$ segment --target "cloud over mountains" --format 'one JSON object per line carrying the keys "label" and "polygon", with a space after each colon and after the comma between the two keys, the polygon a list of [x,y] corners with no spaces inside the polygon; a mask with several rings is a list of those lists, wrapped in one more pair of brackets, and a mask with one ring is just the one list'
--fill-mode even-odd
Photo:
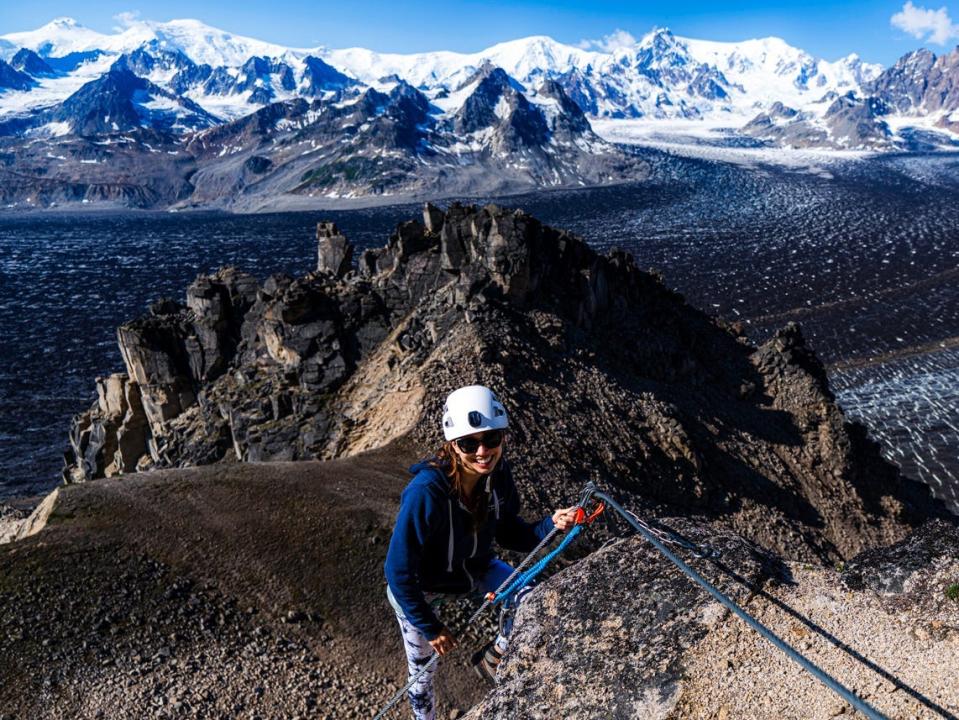
{"label": "cloud over mountains", "polygon": [[959,26],[953,23],[945,6],[936,10],[914,5],[911,1],[907,0],[902,9],[891,17],[890,22],[892,26],[905,32],[918,39],[940,45],[945,45],[951,40],[959,38]]}

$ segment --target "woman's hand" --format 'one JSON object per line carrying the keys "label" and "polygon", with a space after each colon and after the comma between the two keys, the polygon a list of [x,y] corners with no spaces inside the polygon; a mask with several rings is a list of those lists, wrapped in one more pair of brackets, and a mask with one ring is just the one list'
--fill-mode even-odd
{"label": "woman's hand", "polygon": [[578,506],[572,506],[564,509],[557,509],[552,516],[552,521],[557,528],[562,531],[566,531],[570,529],[575,525],[576,513]]}
{"label": "woman's hand", "polygon": [[428,641],[432,648],[441,656],[452,650],[458,644],[455,638],[445,626],[436,638]]}

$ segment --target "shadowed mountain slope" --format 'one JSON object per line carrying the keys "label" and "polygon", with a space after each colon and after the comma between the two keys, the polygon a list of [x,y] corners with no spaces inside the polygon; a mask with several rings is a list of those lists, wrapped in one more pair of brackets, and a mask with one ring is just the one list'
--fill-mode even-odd
{"label": "shadowed mountain slope", "polygon": [[569,502],[587,479],[596,479],[632,500],[674,507],[712,520],[790,557],[832,561],[902,537],[916,523],[936,512],[925,487],[905,478],[881,456],[862,426],[847,422],[833,398],[823,366],[805,345],[798,326],[789,325],[758,349],[737,331],[693,308],[620,251],[601,257],[581,240],[518,211],[453,205],[445,212],[427,205],[423,221],[403,222],[383,248],[364,252],[353,270],[351,245],[332,225],[320,224],[318,270],[304,277],[271,276],[261,287],[254,278],[232,268],[199,278],[188,288],[186,303],[157,302],[146,316],[120,327],[117,339],[129,373],[100,380],[98,403],[73,423],[68,482],[156,467],[229,462],[343,457],[409,435],[423,451],[438,444],[435,419],[449,389],[478,381],[496,388],[511,411],[510,451],[527,502],[537,512]]}

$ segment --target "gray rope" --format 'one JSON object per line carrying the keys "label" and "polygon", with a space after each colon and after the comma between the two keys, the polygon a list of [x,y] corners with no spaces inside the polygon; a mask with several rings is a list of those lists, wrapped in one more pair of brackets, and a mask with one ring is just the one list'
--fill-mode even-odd
{"label": "gray rope", "polygon": [[749,626],[821,682],[836,693],[871,720],[889,720],[886,717],[797,651],[765,626],[748,614],[742,608],[669,550],[662,541],[641,522],[605,493],[594,488],[593,495],[601,499],[614,509],[641,534],[686,575],[698,584],[723,605],[735,614]]}
{"label": "gray rope", "polygon": [[677,535],[653,527],[644,521],[632,511],[622,508],[623,511],[634,520],[634,527],[639,524],[664,544],[669,544],[677,546],[690,551],[700,558],[718,558],[720,555],[719,551],[714,549],[707,545],[697,545]]}
{"label": "gray rope", "polygon": [[[696,545],[682,538],[673,536],[652,527],[605,493],[597,489],[593,483],[587,483],[580,506],[584,507],[591,497],[597,497],[618,513],[661,553],[691,579],[759,634],[793,661],[871,720],[889,720],[885,716],[808,659],[745,611],[740,606],[667,548],[668,543],[691,551],[701,558],[714,558],[718,553],[707,546]],[[433,666],[440,656],[435,653],[430,661],[414,675],[404,687],[400,689],[373,719],[380,720],[404,695],[427,669]],[[510,584],[540,550],[551,541],[558,531],[555,527],[526,557],[508,578],[496,589],[496,595]],[[485,600],[467,622],[460,632],[464,631],[477,620],[490,604],[490,600]]]}

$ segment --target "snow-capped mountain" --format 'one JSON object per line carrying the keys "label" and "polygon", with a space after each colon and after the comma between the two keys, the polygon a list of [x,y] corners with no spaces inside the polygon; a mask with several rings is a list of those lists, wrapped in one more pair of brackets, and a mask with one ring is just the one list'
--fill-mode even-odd
{"label": "snow-capped mountain", "polygon": [[[178,205],[259,208],[284,197],[287,204],[301,205],[310,198],[505,192],[548,186],[576,186],[644,177],[645,164],[596,136],[582,110],[554,80],[526,86],[488,62],[467,74],[458,85],[417,88],[395,74],[364,81],[320,58],[321,51],[288,50],[253,56],[231,65],[248,50],[278,50],[214,34],[215,48],[196,53],[197,40],[173,34],[168,26],[132,29],[105,42],[84,32],[71,41],[72,23],[59,22],[47,27],[57,32],[4,37],[31,44],[16,50],[12,58],[29,73],[10,66],[11,88],[0,96],[0,142],[7,151],[6,167],[44,169],[40,175],[0,169],[0,198],[11,204],[26,202],[36,205],[90,197],[141,206]],[[68,51],[66,55],[44,55],[56,48]]]}
{"label": "snow-capped mountain", "polygon": [[784,145],[804,147],[850,148],[872,150],[933,150],[946,146],[959,147],[959,47],[952,52],[939,57],[925,49],[909,53],[879,75],[862,81],[860,92],[850,91],[842,95],[830,91],[819,101],[800,110],[780,103],[759,114],[742,129],[745,134]]}
{"label": "snow-capped mountain", "polygon": [[[101,34],[62,17],[34,31],[0,35],[0,144],[16,173],[0,167],[0,200],[72,198],[85,192],[91,153],[101,180],[111,164],[124,167],[123,202],[132,177],[152,177],[150,191],[132,193],[137,203],[231,203],[242,197],[261,200],[281,194],[330,197],[424,193],[487,192],[620,181],[644,174],[635,154],[596,135],[593,122],[604,137],[630,143],[632,129],[660,122],[718,129],[718,142],[745,135],[762,145],[885,150],[913,146],[920,125],[924,148],[959,142],[959,52],[941,57],[917,50],[886,71],[851,55],[833,62],[817,59],[775,37],[734,43],[687,39],[661,28],[610,52],[581,49],[541,35],[502,43],[476,53],[384,54],[365,49],[290,48],[228,33],[192,20],[133,22],[115,34]],[[112,197],[111,182],[98,182],[98,197]],[[35,181],[19,167],[45,167]]]}
{"label": "snow-capped mountain", "polygon": [[173,20],[165,23],[142,21],[133,22],[123,31],[112,35],[102,34],[84,27],[71,18],[61,17],[34,31],[11,33],[0,36],[0,50],[26,48],[34,51],[44,57],[58,57],[97,50],[118,55],[131,52],[150,43],[157,49],[181,52],[196,63],[217,66],[239,66],[253,56],[280,57],[287,53],[296,54],[298,51],[274,44],[236,35],[214,28],[192,19]]}
{"label": "snow-capped mountain", "polygon": [[778,100],[789,106],[803,106],[832,91],[842,95],[877,77],[882,69],[851,56],[832,63],[814,58],[776,38],[725,43],[680,38],[666,29],[655,29],[632,46],[609,53],[580,49],[540,35],[502,43],[476,53],[439,52],[408,54],[378,53],[369,49],[289,48],[227,33],[193,20],[176,20],[166,23],[134,22],[122,32],[107,36],[82,27],[73,20],[61,18],[35,31],[0,36],[0,57],[8,59],[24,48],[43,58],[105,54],[113,57],[141,55],[155,58],[155,67],[140,63],[135,70],[150,81],[185,94],[215,114],[235,118],[277,100],[306,95],[300,88],[316,86],[302,79],[312,63],[323,62],[329,70],[355,82],[376,88],[383,78],[396,77],[429,94],[450,93],[487,64],[500,68],[522,85],[536,87],[546,79],[556,80],[589,116],[617,118],[698,118],[730,115],[746,120]]}

